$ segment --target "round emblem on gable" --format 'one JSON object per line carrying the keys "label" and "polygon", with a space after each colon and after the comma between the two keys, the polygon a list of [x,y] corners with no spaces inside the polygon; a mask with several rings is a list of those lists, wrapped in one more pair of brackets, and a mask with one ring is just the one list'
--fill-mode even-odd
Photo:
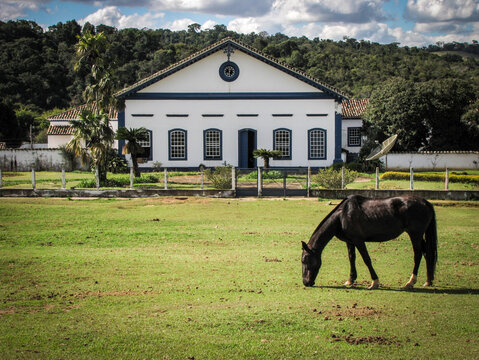
{"label": "round emblem on gable", "polygon": [[239,75],[239,68],[234,62],[228,61],[227,61],[220,66],[219,73],[220,77],[225,81],[231,82],[237,79]]}

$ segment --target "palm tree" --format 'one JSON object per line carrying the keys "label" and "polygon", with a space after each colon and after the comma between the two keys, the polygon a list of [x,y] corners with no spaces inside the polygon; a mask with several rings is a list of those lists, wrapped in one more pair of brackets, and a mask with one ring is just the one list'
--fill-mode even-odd
{"label": "palm tree", "polygon": [[118,106],[113,95],[113,84],[109,70],[104,61],[104,55],[109,46],[106,36],[101,32],[95,35],[88,31],[78,37],[78,42],[76,45],[77,60],[74,66],[74,70],[79,71],[84,66],[90,67],[91,79],[92,80],[85,90],[83,95],[92,110],[84,110],[81,114],[78,120],[72,120],[70,123],[73,129],[73,139],[68,143],[67,147],[80,157],[83,163],[88,159],[92,161],[99,174],[100,181],[103,182],[107,180],[107,159],[108,153],[112,146],[115,134],[109,123],[108,112],[114,105]]}
{"label": "palm tree", "polygon": [[108,151],[113,144],[114,138],[114,132],[110,126],[108,115],[100,109],[97,113],[87,110],[83,110],[78,120],[70,120],[73,131],[73,136],[71,140],[67,145],[67,148],[72,151],[81,158],[82,163],[86,163],[90,159],[98,171],[100,181],[104,182],[107,178],[107,157]]}
{"label": "palm tree", "polygon": [[120,126],[116,134],[116,140],[126,140],[127,142],[124,146],[122,150],[122,154],[130,154],[134,172],[136,178],[141,176],[138,165],[138,155],[143,152],[143,148],[140,144],[141,141],[145,141],[149,139],[149,134],[147,129],[143,127],[139,128],[132,128],[128,129]]}
{"label": "palm tree", "polygon": [[269,168],[269,159],[272,158],[282,157],[282,151],[278,150],[257,149],[253,151],[253,156],[256,158],[261,157],[264,161],[264,168],[267,169]]}

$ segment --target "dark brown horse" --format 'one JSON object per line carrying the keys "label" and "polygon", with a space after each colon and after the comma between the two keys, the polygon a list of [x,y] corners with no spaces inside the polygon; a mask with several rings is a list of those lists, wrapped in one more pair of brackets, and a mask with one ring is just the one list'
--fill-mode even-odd
{"label": "dark brown horse", "polygon": [[366,247],[365,242],[384,242],[395,238],[404,232],[408,233],[412,243],[414,254],[414,266],[411,278],[404,287],[411,290],[417,280],[418,270],[422,256],[425,256],[427,268],[427,280],[424,286],[432,286],[437,258],[437,236],[435,214],[433,206],[425,199],[413,196],[404,196],[381,199],[371,199],[355,195],[347,198],[338,205],[322,220],[313,233],[308,243],[302,242],[302,270],[303,282],[305,286],[313,286],[321,265],[321,255],[323,250],[334,235],[347,244],[350,263],[350,275],[345,285],[349,286],[353,285],[357,277],[355,262],[356,255],[355,248],[359,251],[371,275],[372,283],[369,289],[376,289],[379,285],[378,276],[374,270]]}

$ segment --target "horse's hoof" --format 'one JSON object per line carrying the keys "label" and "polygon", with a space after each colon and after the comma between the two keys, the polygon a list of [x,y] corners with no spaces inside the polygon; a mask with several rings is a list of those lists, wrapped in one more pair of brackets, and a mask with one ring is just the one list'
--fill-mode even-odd
{"label": "horse's hoof", "polygon": [[414,284],[410,283],[408,283],[402,288],[405,290],[412,290],[414,288]]}
{"label": "horse's hoof", "polygon": [[373,280],[370,287],[367,289],[371,290],[379,288],[379,281],[377,280]]}
{"label": "horse's hoof", "polygon": [[423,286],[425,287],[429,287],[433,286],[432,282],[427,281]]}
{"label": "horse's hoof", "polygon": [[348,286],[352,286],[354,285],[354,281],[348,280],[344,283],[344,285],[350,287]]}

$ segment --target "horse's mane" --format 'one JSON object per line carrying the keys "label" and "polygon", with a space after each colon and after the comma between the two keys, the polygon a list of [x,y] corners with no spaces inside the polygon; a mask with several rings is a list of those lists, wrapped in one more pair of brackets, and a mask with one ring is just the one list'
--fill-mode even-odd
{"label": "horse's mane", "polygon": [[313,236],[322,226],[332,215],[347,199],[348,198],[344,199],[328,214],[319,224],[314,231],[312,235]]}

